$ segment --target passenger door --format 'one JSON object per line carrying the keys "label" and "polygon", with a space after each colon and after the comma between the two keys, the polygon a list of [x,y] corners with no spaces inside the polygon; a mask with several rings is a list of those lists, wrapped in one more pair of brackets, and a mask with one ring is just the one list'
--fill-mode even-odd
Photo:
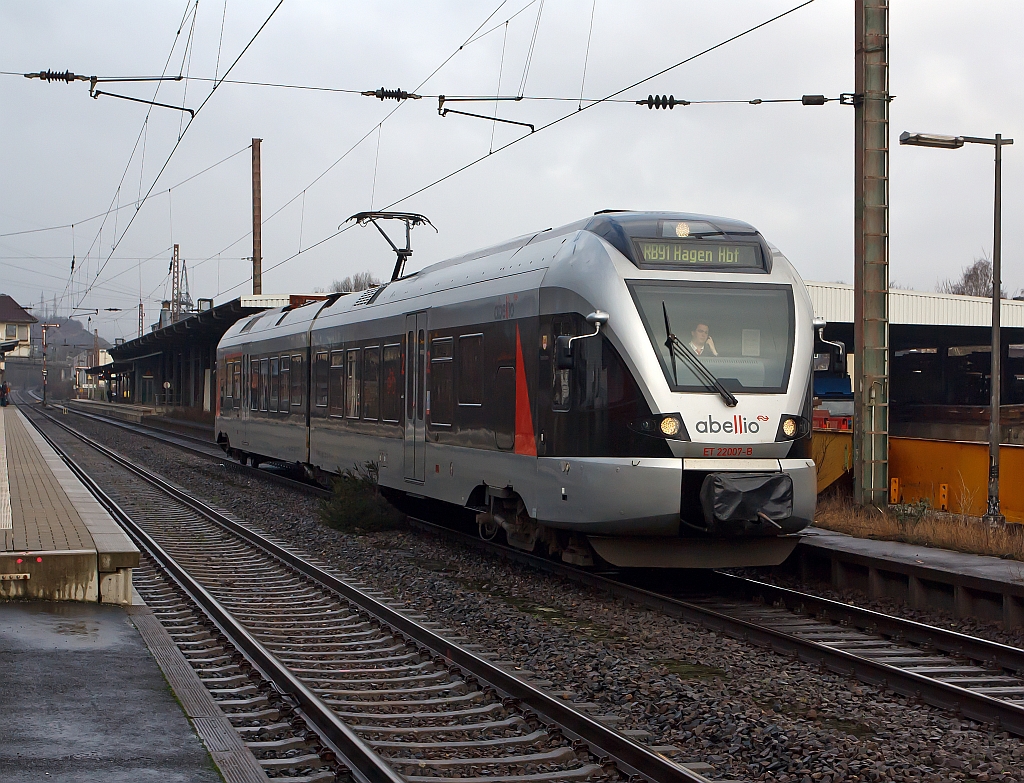
{"label": "passenger door", "polygon": [[239,446],[249,446],[249,424],[251,399],[250,376],[251,370],[250,366],[251,358],[249,354],[245,353],[242,358],[242,373],[240,394],[241,398],[238,424],[240,442]]}
{"label": "passenger door", "polygon": [[404,475],[407,481],[423,482],[425,471],[425,418],[426,396],[425,391],[427,320],[426,311],[407,315],[406,326],[406,357],[405,390],[406,411],[404,453]]}

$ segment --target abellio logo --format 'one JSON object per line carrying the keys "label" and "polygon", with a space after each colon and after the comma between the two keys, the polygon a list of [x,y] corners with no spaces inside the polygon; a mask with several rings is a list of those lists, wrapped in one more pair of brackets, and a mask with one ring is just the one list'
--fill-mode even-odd
{"label": "abellio logo", "polygon": [[733,434],[750,434],[759,433],[760,423],[767,422],[769,417],[761,415],[755,420],[749,420],[739,415],[734,415],[731,420],[717,421],[710,414],[706,421],[702,420],[696,423],[696,432],[703,434],[716,434],[720,433]]}

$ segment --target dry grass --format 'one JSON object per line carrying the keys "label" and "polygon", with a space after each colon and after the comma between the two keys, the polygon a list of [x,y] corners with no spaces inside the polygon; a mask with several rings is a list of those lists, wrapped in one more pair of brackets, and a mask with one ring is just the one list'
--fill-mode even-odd
{"label": "dry grass", "polygon": [[836,495],[819,497],[815,524],[819,527],[863,538],[896,541],[968,553],[1015,559],[1024,562],[1024,525],[1013,523],[996,527],[990,526],[977,517],[933,512],[921,504],[892,506],[882,510],[872,507],[857,507],[848,496]]}

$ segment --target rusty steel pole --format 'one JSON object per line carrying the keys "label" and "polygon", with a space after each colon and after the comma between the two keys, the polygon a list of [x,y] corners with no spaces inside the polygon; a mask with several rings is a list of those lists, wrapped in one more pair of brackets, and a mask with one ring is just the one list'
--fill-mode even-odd
{"label": "rusty steel pole", "polygon": [[252,138],[252,263],[253,271],[252,275],[253,295],[262,295],[262,235],[261,231],[262,217],[260,145],[262,140],[257,138]]}
{"label": "rusty steel pole", "polygon": [[[1001,134],[996,134],[994,140],[995,151],[993,252],[992,257],[992,314],[991,337],[989,449],[990,461],[987,508],[984,518],[989,524],[999,524],[1005,522],[1005,517],[1001,514],[999,497],[1001,428],[1001,385],[1002,381],[1001,364],[1001,221],[1001,172],[1003,139]],[[1012,144],[1012,139],[1004,142]]]}
{"label": "rusty steel pole", "polygon": [[855,251],[854,266],[855,306],[854,431],[853,435],[854,499],[857,504],[881,506],[888,500],[888,404],[889,382],[888,329],[888,203],[889,196],[888,163],[889,130],[888,29],[888,0],[856,0],[855,95]]}

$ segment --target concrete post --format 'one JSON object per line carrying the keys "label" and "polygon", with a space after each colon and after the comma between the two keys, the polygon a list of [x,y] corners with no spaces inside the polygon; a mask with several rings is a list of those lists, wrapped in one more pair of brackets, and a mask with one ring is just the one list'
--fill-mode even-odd
{"label": "concrete post", "polygon": [[855,503],[881,506],[887,503],[888,417],[888,198],[889,194],[888,171],[888,0],[856,0],[855,139],[855,372],[854,383],[855,409],[853,443]]}

